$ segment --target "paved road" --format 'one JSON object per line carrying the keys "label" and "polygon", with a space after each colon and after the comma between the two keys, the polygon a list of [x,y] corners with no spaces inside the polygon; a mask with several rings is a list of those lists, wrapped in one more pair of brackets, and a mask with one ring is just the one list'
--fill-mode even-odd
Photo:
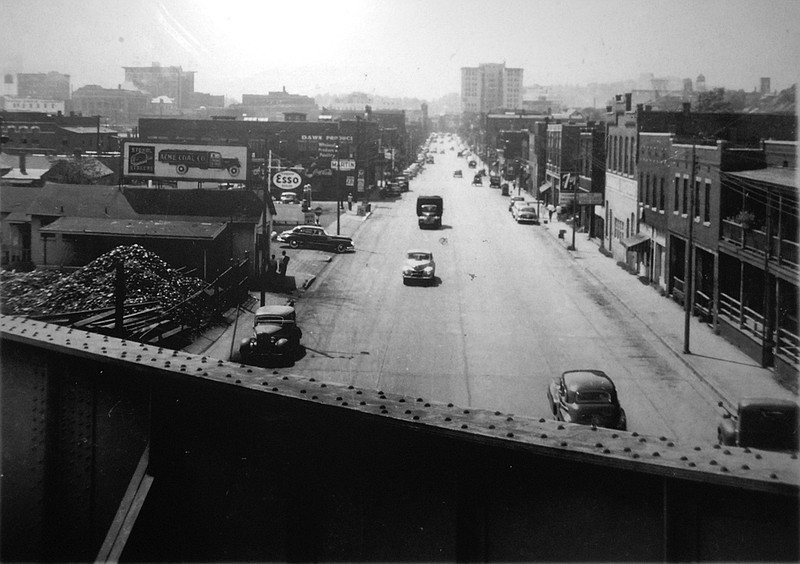
{"label": "paved road", "polygon": [[[412,182],[412,190],[394,203],[375,203],[370,219],[358,228],[357,253],[335,257],[297,304],[308,353],[292,370],[317,378],[435,400],[538,417],[549,417],[545,391],[549,379],[567,369],[592,367],[605,370],[617,383],[631,430],[701,443],[714,442],[718,413],[713,409],[718,398],[697,380],[682,363],[601,285],[578,265],[542,227],[515,224],[507,211],[508,199],[489,187],[472,187],[466,162],[448,151]],[[437,283],[430,287],[403,286],[400,271],[405,249],[412,247],[429,247],[437,260]],[[445,199],[444,230],[420,231],[415,223],[414,200],[418,194],[440,193]],[[464,169],[464,179],[452,178],[454,168]]]}

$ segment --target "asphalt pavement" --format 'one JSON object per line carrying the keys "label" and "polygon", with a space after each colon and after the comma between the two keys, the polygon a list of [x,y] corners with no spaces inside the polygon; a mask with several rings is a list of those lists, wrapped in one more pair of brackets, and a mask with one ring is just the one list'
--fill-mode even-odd
{"label": "asphalt pavement", "polygon": [[[775,381],[772,371],[762,367],[734,345],[715,333],[711,327],[694,317],[690,318],[689,347],[690,353],[684,353],[685,315],[683,307],[671,299],[661,296],[657,290],[618,265],[615,260],[602,254],[597,240],[589,238],[586,233],[576,233],[574,249],[572,249],[572,226],[561,221],[543,222],[540,228],[551,234],[576,263],[603,286],[636,318],[645,324],[656,338],[672,351],[696,377],[730,405],[735,406],[740,399],[748,397],[766,397],[796,400],[798,396]],[[309,287],[333,257],[311,250],[293,250],[276,247],[276,251],[286,250],[290,257],[287,275],[292,280],[293,291],[267,292],[266,304],[286,303],[297,296],[298,291]],[[225,343],[236,342],[233,333],[238,326],[237,334],[252,323],[252,312],[260,303],[260,294],[254,292],[246,309],[240,310],[238,320],[234,309],[226,315],[226,322],[206,332],[183,350],[199,354],[210,353],[215,342]],[[356,238],[358,228],[371,214],[358,215],[355,205],[352,210],[344,210],[339,219],[339,233]],[[323,224],[329,233],[336,233],[337,219],[331,218]],[[212,356],[228,358],[217,345],[217,354]],[[564,238],[558,237],[563,230]]]}

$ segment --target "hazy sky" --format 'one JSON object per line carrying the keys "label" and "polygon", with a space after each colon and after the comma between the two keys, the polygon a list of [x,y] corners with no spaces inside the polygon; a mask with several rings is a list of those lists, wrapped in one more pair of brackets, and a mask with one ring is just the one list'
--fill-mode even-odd
{"label": "hazy sky", "polygon": [[773,89],[783,89],[796,82],[800,71],[800,0],[332,0],[326,1],[278,0],[0,0],[0,69],[3,73],[56,71],[72,75],[73,90],[88,83],[114,88],[124,80],[123,66],[176,65],[196,72],[195,90],[240,98],[242,93],[264,93],[284,87],[290,92],[311,95],[357,91],[380,95],[434,98],[460,90],[460,67],[493,62],[524,68],[524,84],[580,84],[635,79],[643,73],[684,78],[705,74],[708,86],[752,90],[763,76],[771,77]]}

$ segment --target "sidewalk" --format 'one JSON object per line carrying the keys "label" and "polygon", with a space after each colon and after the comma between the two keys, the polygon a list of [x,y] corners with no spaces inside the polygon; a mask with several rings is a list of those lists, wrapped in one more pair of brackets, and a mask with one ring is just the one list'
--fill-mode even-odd
{"label": "sidewalk", "polygon": [[[692,316],[690,323],[689,354],[684,353],[685,312],[683,307],[668,297],[662,297],[658,291],[618,265],[615,260],[602,254],[597,241],[589,239],[586,233],[575,233],[575,250],[569,250],[572,244],[572,226],[560,221],[554,221],[541,224],[588,274],[592,276],[613,294],[630,313],[645,324],[656,337],[665,345],[703,382],[730,405],[735,406],[741,398],[756,396],[797,400],[797,396],[777,383],[771,371],[764,368],[731,343],[713,332],[712,328]],[[562,229],[565,237],[559,240],[558,235]]]}
{"label": "sidewalk", "polygon": [[[235,343],[251,333],[254,312],[260,306],[260,291],[250,291],[250,298],[237,313],[235,308],[226,312],[218,325],[209,328],[181,350],[194,354],[206,354],[219,358],[230,358],[230,343]],[[287,270],[285,290],[269,291],[265,293],[265,304],[270,305],[285,304],[296,297],[295,291],[308,288],[314,281],[318,275],[332,259],[333,255],[320,253],[313,250],[283,248],[283,243],[272,240],[270,252],[278,257],[284,249],[290,258]],[[369,215],[359,216],[354,205],[352,210],[343,210],[339,219],[339,231],[342,236],[353,237],[360,225]],[[334,213],[332,221],[325,223],[325,230],[331,234],[336,234],[336,218]]]}

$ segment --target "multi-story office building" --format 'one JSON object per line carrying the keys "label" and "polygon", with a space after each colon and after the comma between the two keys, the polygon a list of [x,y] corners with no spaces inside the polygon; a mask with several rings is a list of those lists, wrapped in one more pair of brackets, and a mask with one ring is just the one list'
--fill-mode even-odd
{"label": "multi-story office building", "polygon": [[174,100],[179,108],[187,108],[191,107],[194,91],[194,79],[195,71],[185,71],[179,66],[162,67],[158,63],[154,63],[149,67],[123,67],[125,71],[125,81],[131,83],[154,98],[161,96],[166,96]]}
{"label": "multi-story office building", "polygon": [[57,100],[64,101],[69,100],[71,96],[70,75],[54,72],[46,73],[17,73],[17,96],[49,100]]}
{"label": "multi-story office building", "polygon": [[522,96],[523,68],[507,68],[504,63],[481,64],[477,67],[462,67],[462,84],[461,88],[462,108],[463,112],[486,113],[499,108],[510,109],[522,109]]}

